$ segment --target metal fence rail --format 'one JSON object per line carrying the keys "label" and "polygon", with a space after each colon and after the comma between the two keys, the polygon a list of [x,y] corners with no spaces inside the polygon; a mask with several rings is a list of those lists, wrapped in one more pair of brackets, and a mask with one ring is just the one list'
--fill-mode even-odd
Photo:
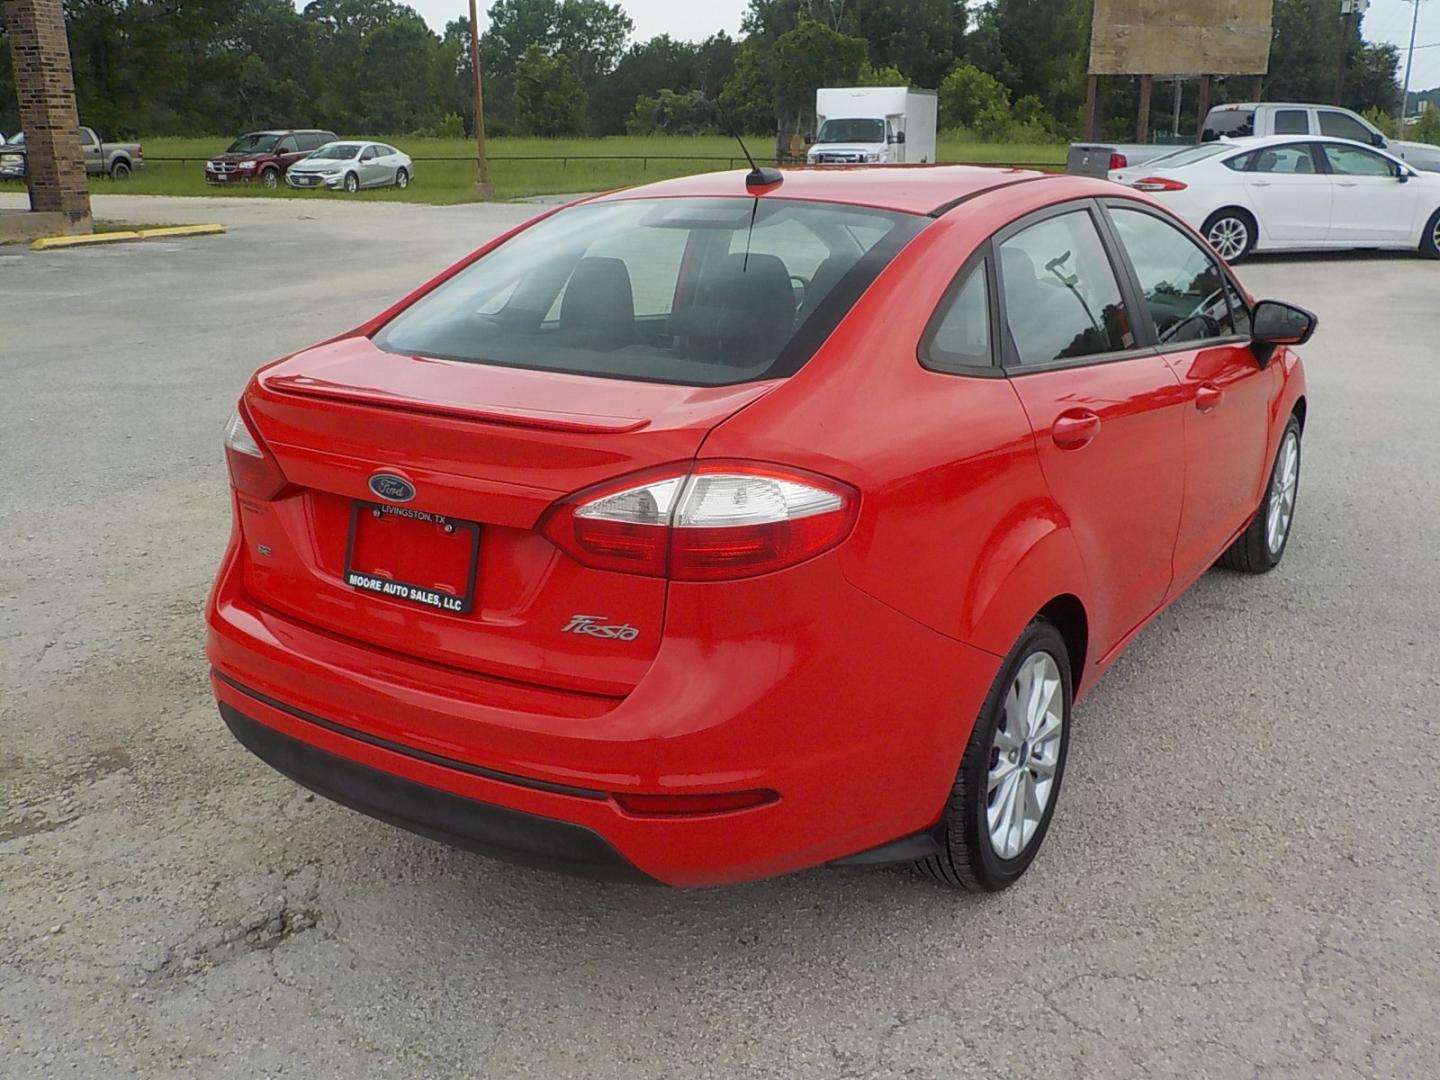
{"label": "metal fence rail", "polygon": [[[561,162],[561,169],[568,169],[570,162],[606,161],[611,162],[640,162],[642,170],[648,170],[651,162],[723,163],[728,168],[737,168],[748,163],[745,158],[715,156],[672,155],[510,155],[490,156],[488,160],[491,165],[508,162]],[[967,165],[992,168],[1026,168],[1044,171],[1064,171],[1064,162],[1049,162],[1045,163],[988,161],[978,162],[943,161],[935,164],[948,165]],[[180,164],[203,164],[213,159],[214,155],[201,157],[189,156],[176,157],[147,155],[144,159],[147,165],[155,163]],[[424,163],[474,163],[474,156],[413,156],[414,161]],[[804,162],[787,162],[798,165]]]}

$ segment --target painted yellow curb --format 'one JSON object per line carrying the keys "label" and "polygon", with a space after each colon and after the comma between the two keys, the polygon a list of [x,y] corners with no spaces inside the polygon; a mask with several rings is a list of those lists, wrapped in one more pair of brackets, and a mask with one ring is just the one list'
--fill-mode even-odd
{"label": "painted yellow curb", "polygon": [[227,228],[219,223],[186,226],[148,228],[88,235],[42,238],[31,243],[32,250],[38,251],[72,247],[151,239],[224,234]]}
{"label": "painted yellow curb", "polygon": [[137,240],[141,239],[140,233],[133,231],[124,231],[99,234],[53,237],[38,239],[32,242],[31,247],[36,251]]}
{"label": "painted yellow curb", "polygon": [[177,237],[224,234],[226,230],[226,226],[219,224],[204,224],[198,225],[140,229],[137,234],[144,239],[167,237]]}

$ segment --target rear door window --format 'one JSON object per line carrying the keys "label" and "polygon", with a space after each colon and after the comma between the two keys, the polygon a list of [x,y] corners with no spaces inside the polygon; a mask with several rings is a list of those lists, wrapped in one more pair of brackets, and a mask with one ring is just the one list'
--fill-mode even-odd
{"label": "rear door window", "polygon": [[1242,137],[1254,135],[1254,110],[1222,107],[1211,111],[1206,118],[1202,134],[1202,141],[1212,141],[1225,137]]}
{"label": "rear door window", "polygon": [[931,219],[846,205],[744,198],[620,200],[585,204],[565,210],[527,230],[411,305],[376,335],[375,344],[387,351],[487,364],[690,385],[727,385],[790,375],[803,366],[877,274]]}
{"label": "rear door window", "polygon": [[1131,321],[1114,271],[1089,211],[1079,210],[1041,220],[998,244],[998,267],[1003,293],[1010,360],[1024,367],[1126,351],[1135,345]]}
{"label": "rear door window", "polygon": [[1255,152],[1255,161],[1250,171],[1259,173],[1312,175],[1320,171],[1316,168],[1311,146],[1307,143],[1292,144],[1269,147]]}
{"label": "rear door window", "polygon": [[1280,135],[1287,134],[1310,134],[1309,117],[1307,110],[1299,109],[1282,109],[1276,111],[1274,122],[1274,134]]}
{"label": "rear door window", "polygon": [[1318,114],[1319,118],[1320,133],[1330,137],[1343,138],[1369,144],[1373,141],[1373,133],[1355,118],[1341,112],[1321,109]]}

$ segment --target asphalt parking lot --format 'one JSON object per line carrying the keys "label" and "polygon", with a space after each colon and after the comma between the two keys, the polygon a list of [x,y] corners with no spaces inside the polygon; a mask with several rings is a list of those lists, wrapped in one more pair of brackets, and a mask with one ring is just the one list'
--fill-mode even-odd
{"label": "asphalt parking lot", "polygon": [[1437,329],[1440,265],[1405,257],[1270,258],[1242,269],[1251,289],[1317,310],[1322,329],[1307,349],[1311,404],[1296,530],[1283,567],[1261,580],[1213,572],[1148,630],[1079,709],[1060,810],[1040,859],[1019,886],[999,896],[954,896],[904,872],[819,871],[737,889],[684,893],[557,878],[444,848],[313,798],[248,755],[223,728],[208,692],[200,609],[229,528],[221,431],[247,375],[257,364],[349,327],[535,208],[112,198],[100,216],[230,223],[229,236],[47,253],[0,247],[0,1059],[0,1076],[724,1078],[775,1077],[1427,1077],[1440,1063],[1440,608]]}

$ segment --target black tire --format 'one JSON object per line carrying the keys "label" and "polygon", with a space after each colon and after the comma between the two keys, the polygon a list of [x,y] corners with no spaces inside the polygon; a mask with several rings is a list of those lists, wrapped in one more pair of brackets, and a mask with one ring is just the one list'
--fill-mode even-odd
{"label": "black tire", "polygon": [[274,189],[278,188],[280,181],[280,174],[278,170],[271,168],[262,171],[260,179],[264,186],[268,189]]}
{"label": "black tire", "polygon": [[[1244,532],[1221,557],[1220,565],[1234,571],[1250,574],[1264,574],[1276,567],[1284,556],[1293,527],[1294,513],[1298,503],[1298,488],[1301,460],[1301,428],[1298,418],[1292,415],[1282,435],[1261,505]],[[1294,440],[1294,493],[1291,497],[1288,515],[1277,544],[1272,544],[1270,535],[1271,511],[1285,486],[1281,471],[1292,436]]]}
{"label": "black tire", "polygon": [[1440,259],[1440,209],[1437,209],[1426,224],[1419,248],[1421,255],[1430,259]]}
{"label": "black tire", "polygon": [[113,181],[125,181],[130,179],[132,172],[131,166],[128,161],[118,160],[111,164],[110,176]]}
{"label": "black tire", "polygon": [[357,174],[353,173],[347,173],[344,179],[343,186],[345,192],[352,194],[356,193],[359,189],[359,180]]}
{"label": "black tire", "polygon": [[407,169],[401,168],[396,172],[395,186],[400,189],[407,189],[409,185],[410,179]]}
{"label": "black tire", "polygon": [[[978,715],[937,832],[941,853],[919,861],[916,867],[945,885],[969,891],[999,891],[1013,884],[1026,871],[1042,844],[1059,799],[1069,741],[1073,682],[1065,640],[1053,624],[1041,618],[1030,624],[1005,659]],[[1060,676],[1062,723],[1049,798],[1033,834],[1016,856],[1002,859],[992,844],[987,817],[992,798],[986,778],[997,763],[996,732],[1005,720],[1005,702],[1025,663],[1042,652],[1052,658]]]}
{"label": "black tire", "polygon": [[[1216,211],[1207,218],[1200,231],[1207,241],[1225,261],[1233,265],[1243,260],[1253,251],[1258,235],[1258,225],[1255,218],[1247,211],[1233,206]],[[1223,237],[1232,236],[1243,229],[1243,240],[1237,248],[1227,243]]]}

